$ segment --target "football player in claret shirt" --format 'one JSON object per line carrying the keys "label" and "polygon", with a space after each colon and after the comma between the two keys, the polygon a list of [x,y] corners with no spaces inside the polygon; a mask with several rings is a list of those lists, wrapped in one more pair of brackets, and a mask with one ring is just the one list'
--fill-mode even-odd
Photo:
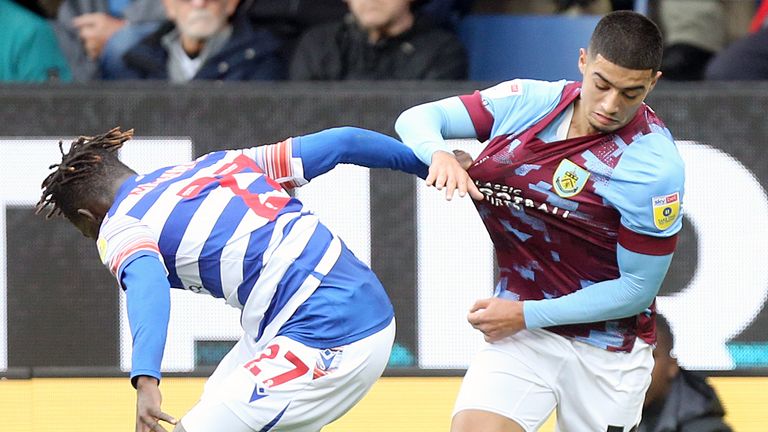
{"label": "football player in claret shirt", "polygon": [[[515,79],[469,95],[448,98],[407,109],[397,120],[396,131],[430,169],[427,184],[444,190],[449,200],[455,192],[471,195],[495,247],[501,277],[493,297],[476,301],[467,316],[471,325],[482,332],[487,343],[470,364],[455,404],[452,428],[454,432],[534,431],[556,410],[559,431],[630,431],[638,425],[653,362],[651,345],[655,342],[654,300],[671,261],[682,222],[681,211],[684,179],[684,166],[668,129],[644,101],[661,76],[662,38],[656,25],[640,14],[623,10],[604,16],[596,26],[587,49],[580,50],[578,65],[584,81],[578,82]],[[462,162],[445,150],[445,138],[472,138],[488,142],[476,160]]]}
{"label": "football player in claret shirt", "polygon": [[[38,211],[47,210],[48,216],[63,215],[87,237],[96,240],[101,259],[125,291],[133,344],[131,382],[137,389],[136,431],[165,431],[160,421],[176,424],[174,431],[200,432],[298,431],[316,431],[348,411],[370,388],[387,365],[395,331],[392,306],[376,276],[298,200],[289,196],[285,189],[296,188],[341,163],[397,169],[425,177],[427,168],[409,149],[393,138],[348,126],[290,139],[276,144],[207,154],[192,162],[138,175],[118,159],[117,151],[134,133],[116,128],[102,135],[77,139],[44,182]],[[179,422],[161,410],[160,369],[169,318],[171,288],[185,289],[219,298],[241,310],[242,338],[221,362],[207,382],[201,400]]]}

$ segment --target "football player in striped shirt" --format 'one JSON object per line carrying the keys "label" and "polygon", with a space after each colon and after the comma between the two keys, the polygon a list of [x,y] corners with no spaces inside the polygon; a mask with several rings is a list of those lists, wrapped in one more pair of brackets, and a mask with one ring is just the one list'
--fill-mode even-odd
{"label": "football player in striped shirt", "polygon": [[[397,169],[426,177],[426,168],[410,150],[395,139],[367,130],[345,127],[289,139],[276,144],[207,154],[191,162],[139,175],[118,160],[117,151],[134,133],[115,128],[102,135],[78,138],[45,180],[37,212],[47,211],[47,217],[63,215],[88,238],[96,240],[100,257],[125,292],[133,343],[131,381],[137,391],[136,431],[165,431],[160,421],[176,424],[175,431],[317,431],[346,412],[368,391],[387,365],[395,331],[393,309],[376,275],[288,191],[342,163]],[[213,296],[240,310],[243,336],[221,362],[207,382],[201,399],[179,422],[161,410],[160,369],[169,319],[170,287]]]}

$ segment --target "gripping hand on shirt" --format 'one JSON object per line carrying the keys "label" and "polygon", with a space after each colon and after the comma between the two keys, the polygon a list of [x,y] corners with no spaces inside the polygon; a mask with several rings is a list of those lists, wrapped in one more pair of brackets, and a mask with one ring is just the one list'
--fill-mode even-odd
{"label": "gripping hand on shirt", "polygon": [[468,171],[474,161],[471,155],[463,150],[456,149],[452,151],[460,166],[466,171]]}
{"label": "gripping hand on shirt", "polygon": [[[439,150],[433,153],[432,160],[429,169],[429,173],[426,179],[427,186],[432,186],[441,191],[445,188],[445,195],[447,200],[451,200],[457,189],[460,197],[464,197],[468,192],[473,199],[482,200],[484,196],[478,189],[462,164],[455,155],[441,150]],[[466,162],[466,158],[462,156],[462,162]]]}
{"label": "gripping hand on shirt", "polygon": [[498,341],[514,334],[526,328],[523,309],[523,302],[494,297],[477,300],[470,310],[467,318],[470,324],[476,329],[482,332],[486,341],[490,343]]}

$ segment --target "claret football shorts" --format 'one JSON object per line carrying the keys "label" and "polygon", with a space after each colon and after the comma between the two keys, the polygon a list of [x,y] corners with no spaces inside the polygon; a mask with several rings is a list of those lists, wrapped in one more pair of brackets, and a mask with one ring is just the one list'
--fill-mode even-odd
{"label": "claret football shorts", "polygon": [[638,339],[631,353],[611,352],[540,329],[522,331],[499,342],[486,344],[472,361],[463,381],[454,409],[454,415],[460,411],[469,409],[493,412],[511,419],[528,431],[537,431],[555,409],[557,416],[557,431],[563,432],[603,431],[616,432],[630,432],[640,421],[645,392],[650,384],[653,362],[651,346]]}
{"label": "claret football shorts", "polygon": [[394,319],[388,327],[368,337],[341,347],[313,348],[284,336],[276,336],[260,352],[252,352],[246,339],[241,339],[225,357],[207,382],[200,400],[180,421],[187,432],[212,432],[225,430],[229,432],[271,431],[314,432],[343,415],[365,395],[380,376],[388,361],[395,333]]}

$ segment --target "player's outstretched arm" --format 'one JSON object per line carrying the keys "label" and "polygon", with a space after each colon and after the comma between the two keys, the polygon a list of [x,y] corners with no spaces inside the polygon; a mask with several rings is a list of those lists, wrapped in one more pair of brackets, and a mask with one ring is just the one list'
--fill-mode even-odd
{"label": "player's outstretched arm", "polygon": [[458,96],[445,99],[421,105],[408,109],[399,116],[395,124],[395,129],[405,144],[411,148],[421,161],[430,166],[426,181],[427,185],[436,187],[439,191],[445,189],[446,199],[450,200],[456,190],[461,197],[468,193],[475,199],[482,199],[483,195],[478,190],[462,165],[449,151],[444,139],[449,138],[476,138],[475,127],[464,105]]}
{"label": "player's outstretched arm", "polygon": [[275,144],[260,146],[242,150],[243,154],[251,159],[270,177],[287,189],[302,186],[312,179],[330,170],[339,164],[346,163],[372,168],[388,168],[416,175],[422,178],[427,177],[427,166],[416,157],[412,150],[393,138],[373,131],[354,127],[339,127],[289,139]]}
{"label": "player's outstretched arm", "polygon": [[413,174],[425,179],[427,172],[427,166],[420,161],[412,150],[396,139],[380,133],[365,129],[347,126],[343,127],[328,129],[312,134],[298,137],[294,139],[294,145],[299,145],[298,152],[303,162],[305,177],[309,180],[326,172],[339,164],[352,164],[372,168],[387,168]]}
{"label": "player's outstretched arm", "polygon": [[433,154],[437,151],[450,151],[444,139],[465,138],[477,138],[473,122],[460,98],[457,96],[416,106],[408,109],[399,115],[395,123],[395,129],[405,145],[413,149],[414,153],[427,165],[431,165]]}

